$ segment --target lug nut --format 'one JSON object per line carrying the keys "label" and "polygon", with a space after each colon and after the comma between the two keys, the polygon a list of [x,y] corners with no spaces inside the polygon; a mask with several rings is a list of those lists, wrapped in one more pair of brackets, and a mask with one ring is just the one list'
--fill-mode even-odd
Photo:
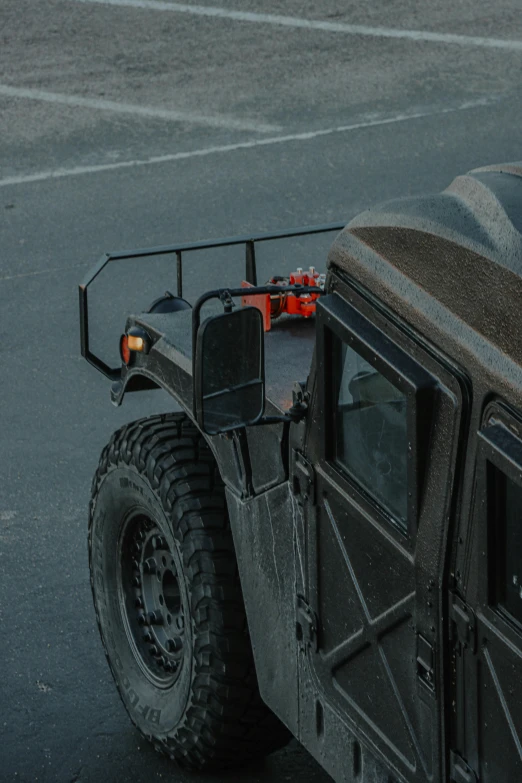
{"label": "lug nut", "polygon": [[149,558],[145,561],[144,565],[144,569],[145,573],[151,574],[155,574],[157,570],[157,564],[155,559],[153,558]]}
{"label": "lug nut", "polygon": [[149,643],[153,641],[153,635],[149,632],[151,631],[145,631],[143,634],[142,638],[144,642]]}
{"label": "lug nut", "polygon": [[154,644],[149,647],[149,652],[152,656],[156,657],[159,653],[158,647]]}
{"label": "lug nut", "polygon": [[144,613],[139,613],[138,616],[138,623],[140,626],[144,626],[148,624],[147,622],[147,618]]}
{"label": "lug nut", "polygon": [[163,623],[163,616],[160,612],[156,610],[149,613],[148,618],[149,616],[149,620],[152,625],[162,625]]}
{"label": "lug nut", "polygon": [[135,601],[135,607],[139,609],[143,608],[143,601],[141,597],[137,597]]}
{"label": "lug nut", "polygon": [[141,582],[139,577],[134,577],[132,581],[132,585],[135,587],[139,587],[141,586]]}
{"label": "lug nut", "polygon": [[162,549],[166,547],[166,543],[164,538],[160,535],[154,537],[153,541],[153,545],[155,549]]}
{"label": "lug nut", "polygon": [[173,637],[175,638],[168,639],[166,643],[167,648],[169,652],[179,652],[183,645],[182,641],[180,637]]}

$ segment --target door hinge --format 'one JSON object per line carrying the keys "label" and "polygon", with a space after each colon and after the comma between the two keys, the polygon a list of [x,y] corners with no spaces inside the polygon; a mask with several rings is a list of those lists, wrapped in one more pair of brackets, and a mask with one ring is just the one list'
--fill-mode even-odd
{"label": "door hinge", "polygon": [[450,753],[450,783],[479,783],[476,773],[469,766],[456,752],[452,751]]}
{"label": "door hinge", "polygon": [[450,634],[450,638],[455,644],[460,643],[464,649],[469,649],[472,653],[476,653],[476,624],[474,612],[461,598],[454,594],[450,594],[450,617],[451,621]]}
{"label": "door hinge", "polygon": [[315,490],[316,480],[315,469],[308,459],[298,449],[293,449],[293,463],[292,490],[295,495],[301,496],[305,500],[309,500],[313,505],[315,502]]}
{"label": "door hinge", "polygon": [[318,647],[317,628],[317,616],[308,603],[303,597],[298,595],[297,600],[296,637],[299,643],[306,647],[310,647],[315,653]]}
{"label": "door hinge", "polygon": [[433,694],[435,693],[435,653],[433,645],[420,634],[417,634],[417,653],[416,657],[417,667],[417,675],[421,683]]}

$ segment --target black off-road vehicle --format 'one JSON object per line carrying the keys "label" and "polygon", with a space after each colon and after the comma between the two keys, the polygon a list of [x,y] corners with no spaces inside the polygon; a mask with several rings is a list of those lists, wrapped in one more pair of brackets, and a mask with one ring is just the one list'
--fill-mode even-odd
{"label": "black off-road vehicle", "polygon": [[[125,707],[141,732],[176,761],[194,768],[218,768],[266,754],[296,736],[335,780],[368,783],[521,783],[522,772],[522,164],[483,168],[458,178],[441,194],[390,202],[355,218],[333,241],[325,281],[313,269],[257,286],[255,246],[268,235],[107,255],[80,288],[82,354],[112,380],[112,401],[119,406],[126,392],[159,387],[168,391],[183,411],[154,416],[122,427],[105,448],[93,483],[89,541],[94,603],[105,651]],[[177,256],[178,292],[161,297],[144,313],[129,317],[121,341],[122,366],[112,369],[89,349],[87,286],[110,261],[169,253]],[[182,298],[182,262],[188,252],[242,243],[246,246],[245,285],[211,291],[192,306]],[[342,228],[325,226],[277,235],[283,237]]]}

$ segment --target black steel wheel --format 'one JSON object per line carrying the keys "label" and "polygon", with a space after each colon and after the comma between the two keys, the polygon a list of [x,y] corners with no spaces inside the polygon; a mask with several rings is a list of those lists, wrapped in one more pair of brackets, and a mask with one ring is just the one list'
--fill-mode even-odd
{"label": "black steel wheel", "polygon": [[158,687],[166,687],[176,680],[183,667],[183,654],[191,642],[189,630],[185,636],[185,617],[189,612],[188,600],[182,574],[183,565],[176,547],[171,548],[157,523],[146,514],[139,511],[130,514],[124,522],[118,546],[118,582],[120,607],[129,643],[144,674]]}
{"label": "black steel wheel", "polygon": [[121,698],[134,724],[156,747],[187,767],[215,769],[236,765],[268,753],[287,743],[291,735],[260,699],[222,483],[213,456],[196,428],[182,414],[170,414],[137,421],[118,430],[104,450],[94,479],[90,510],[89,543],[91,579],[96,615],[106,655]]}

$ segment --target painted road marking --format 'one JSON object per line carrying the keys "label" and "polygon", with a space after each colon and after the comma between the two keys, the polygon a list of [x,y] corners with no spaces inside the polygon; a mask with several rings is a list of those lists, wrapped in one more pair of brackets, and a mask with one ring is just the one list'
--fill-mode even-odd
{"label": "painted road marking", "polygon": [[[0,282],[10,281],[22,278],[38,276],[45,274],[51,274],[87,266],[84,264],[74,264],[66,267],[47,268],[43,270],[30,271],[21,273],[17,273],[3,276],[0,276]],[[0,511],[0,521],[2,518]]]}
{"label": "painted road marking", "polygon": [[224,115],[212,116],[183,111],[176,111],[160,108],[121,103],[107,100],[70,95],[29,88],[23,88],[0,84],[0,96],[32,100],[65,105],[76,107],[100,110],[177,122],[183,122],[230,130],[247,131],[263,133],[273,133],[281,130],[281,126],[265,124],[247,120],[242,120]]}
{"label": "painted road marking", "polygon": [[498,103],[498,97],[490,97],[467,102],[454,107],[400,114],[383,118],[369,118],[347,125],[331,128],[259,139],[169,154],[142,159],[95,165],[74,167],[69,169],[59,169],[31,174],[10,176],[0,180],[0,187],[36,182],[108,171],[177,161],[272,145],[312,140],[321,137],[369,128],[390,125],[435,116],[439,116],[482,107]]}
{"label": "painted road marking", "polygon": [[216,7],[164,2],[160,0],[73,0],[74,2],[95,3],[104,5],[125,7],[190,14],[198,16],[218,18],[234,21],[264,24],[293,28],[323,31],[348,35],[407,40],[455,45],[459,46],[492,48],[522,52],[522,40],[501,39],[477,36],[470,36],[419,30],[409,30],[306,19],[288,16],[241,11]]}
{"label": "painted road marking", "polygon": [[12,510],[3,510],[5,511],[0,511],[0,521],[3,522],[7,522],[12,520],[17,516],[17,512]]}

